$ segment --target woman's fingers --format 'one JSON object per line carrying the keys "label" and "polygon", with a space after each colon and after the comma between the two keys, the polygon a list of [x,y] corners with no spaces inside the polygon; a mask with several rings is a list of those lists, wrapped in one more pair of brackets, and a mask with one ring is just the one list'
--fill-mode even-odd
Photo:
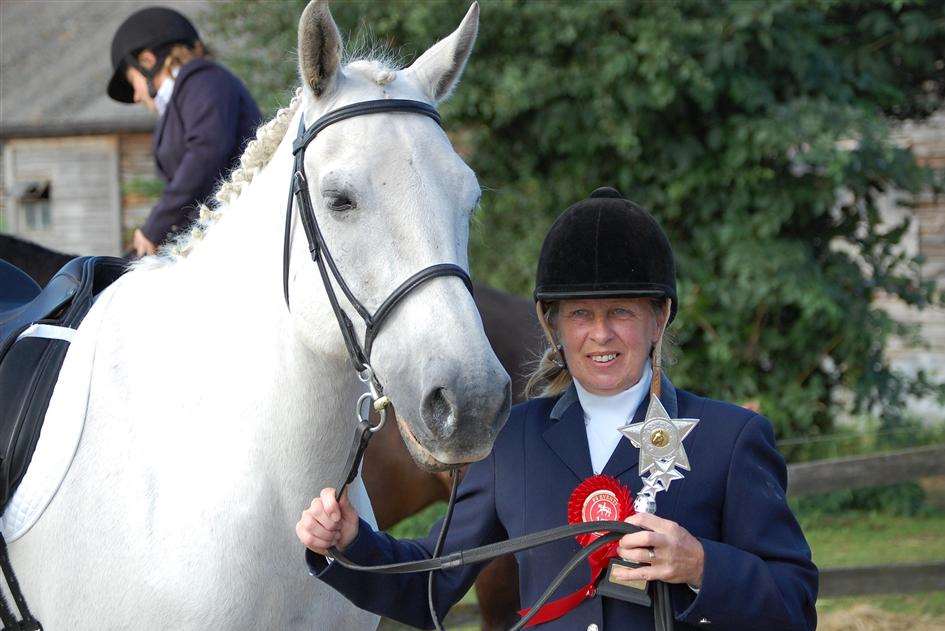
{"label": "woman's fingers", "polygon": [[334,543],[332,539],[318,536],[311,530],[305,527],[301,519],[296,526],[296,533],[301,543],[307,548],[319,554],[325,555],[327,551]]}
{"label": "woman's fingers", "polygon": [[331,488],[324,488],[318,497],[314,498],[309,507],[302,514],[296,526],[296,533],[303,545],[319,554],[326,554],[327,549],[333,546],[342,551],[357,537],[359,520],[356,509],[349,503],[346,491],[339,502],[335,497],[335,490]]}
{"label": "woman's fingers", "polygon": [[672,583],[686,583],[697,586],[701,584],[704,561],[704,551],[701,543],[684,528],[673,521],[647,514],[636,514],[624,520],[647,530],[626,535],[619,540],[618,554],[621,558],[638,563],[647,564],[643,567],[634,569],[623,568],[614,575],[627,580],[662,580]]}
{"label": "woman's fingers", "polygon": [[[319,497],[313,499],[309,508],[303,512],[296,526],[296,533],[303,545],[319,554],[325,554],[328,548],[338,544],[342,535],[342,508],[335,499],[334,489],[324,488]],[[353,510],[349,505],[348,510]]]}
{"label": "woman's fingers", "polygon": [[630,548],[618,547],[618,555],[625,560],[632,561],[639,563],[654,564],[658,563],[658,557],[651,554],[652,550],[651,548]]}
{"label": "woman's fingers", "polygon": [[341,509],[335,497],[335,489],[327,487],[320,492],[320,499],[325,513],[328,518],[334,522],[340,522],[342,516]]}
{"label": "woman's fingers", "polygon": [[638,532],[625,535],[619,540],[619,548],[655,548],[664,542],[665,536],[656,532],[648,530],[638,531]]}

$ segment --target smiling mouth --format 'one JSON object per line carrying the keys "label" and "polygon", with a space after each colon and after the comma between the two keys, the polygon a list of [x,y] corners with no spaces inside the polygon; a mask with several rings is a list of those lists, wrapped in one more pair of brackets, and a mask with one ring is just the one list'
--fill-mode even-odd
{"label": "smiling mouth", "polygon": [[620,354],[616,352],[610,352],[612,353],[598,354],[594,354],[586,356],[589,357],[593,363],[601,365],[605,365],[609,364],[615,360]]}

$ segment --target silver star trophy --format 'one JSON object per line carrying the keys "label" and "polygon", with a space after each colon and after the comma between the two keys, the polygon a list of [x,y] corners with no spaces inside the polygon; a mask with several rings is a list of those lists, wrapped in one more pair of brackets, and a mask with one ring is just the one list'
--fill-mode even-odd
{"label": "silver star trophy", "polygon": [[698,423],[700,419],[671,419],[657,396],[652,396],[643,421],[629,424],[618,429],[634,446],[640,449],[639,470],[643,486],[634,501],[635,512],[654,514],[656,510],[656,494],[669,488],[671,482],[684,477],[678,468],[691,470],[683,441]]}
{"label": "silver star trophy", "polygon": [[[639,470],[643,486],[634,501],[634,510],[639,513],[656,513],[656,493],[667,490],[672,482],[684,477],[678,468],[689,470],[690,466],[682,441],[698,423],[699,419],[671,419],[655,392],[653,392],[643,421],[626,425],[617,429],[636,447],[640,449]],[[672,628],[664,622],[671,619],[668,591],[665,584],[657,583],[655,590],[649,590],[647,580],[629,581],[614,578],[613,573],[614,566],[637,568],[644,564],[612,558],[605,579],[597,586],[600,595],[648,606],[654,606],[654,614],[658,620],[664,621],[657,628]]]}

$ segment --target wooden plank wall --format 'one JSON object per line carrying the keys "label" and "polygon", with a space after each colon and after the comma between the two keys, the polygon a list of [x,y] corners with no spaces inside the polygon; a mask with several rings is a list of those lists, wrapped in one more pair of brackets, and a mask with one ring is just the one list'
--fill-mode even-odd
{"label": "wooden plank wall", "polygon": [[[922,273],[925,278],[937,282],[940,289],[945,290],[945,196],[936,196],[929,190],[912,199],[913,207],[893,207],[884,210],[884,217],[891,225],[904,218],[912,217],[911,228],[904,238],[902,245],[908,254],[923,256]],[[927,344],[916,346],[906,340],[892,339],[887,347],[887,355],[895,366],[907,372],[923,369],[940,379],[945,379],[945,307],[931,307],[921,310],[909,308],[899,301],[887,297],[878,299],[877,304],[887,310],[894,319],[916,325]],[[921,123],[906,122],[898,129],[894,139],[901,146],[911,150],[919,163],[941,172],[945,170],[945,109]],[[909,408],[917,416],[932,420],[945,418],[945,408],[930,400],[910,401]]]}
{"label": "wooden plank wall", "polygon": [[9,232],[9,221],[6,216],[7,202],[5,183],[4,154],[4,143],[0,141],[0,232]]}
{"label": "wooden plank wall", "polygon": [[34,230],[28,228],[15,200],[7,196],[6,231],[58,251],[80,254],[118,254],[120,249],[118,165],[118,138],[112,135],[10,140],[4,144],[4,178],[7,191],[16,183],[47,180],[51,182],[50,195],[51,224],[48,229]]}
{"label": "wooden plank wall", "polygon": [[124,134],[119,136],[120,159],[121,217],[123,249],[130,248],[134,229],[142,225],[157,200],[155,196],[142,194],[141,182],[155,182],[159,180],[152,151],[152,135],[148,133]]}

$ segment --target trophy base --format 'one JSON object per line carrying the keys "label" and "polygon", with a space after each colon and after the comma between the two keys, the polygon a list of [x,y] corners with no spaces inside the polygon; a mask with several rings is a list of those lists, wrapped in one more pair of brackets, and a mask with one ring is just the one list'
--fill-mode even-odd
{"label": "trophy base", "polygon": [[604,577],[597,586],[597,593],[604,596],[630,602],[648,607],[652,605],[652,601],[648,593],[648,582],[640,580],[636,581],[624,581],[613,577],[613,568],[618,565],[634,569],[646,565],[623,560],[612,560]]}

